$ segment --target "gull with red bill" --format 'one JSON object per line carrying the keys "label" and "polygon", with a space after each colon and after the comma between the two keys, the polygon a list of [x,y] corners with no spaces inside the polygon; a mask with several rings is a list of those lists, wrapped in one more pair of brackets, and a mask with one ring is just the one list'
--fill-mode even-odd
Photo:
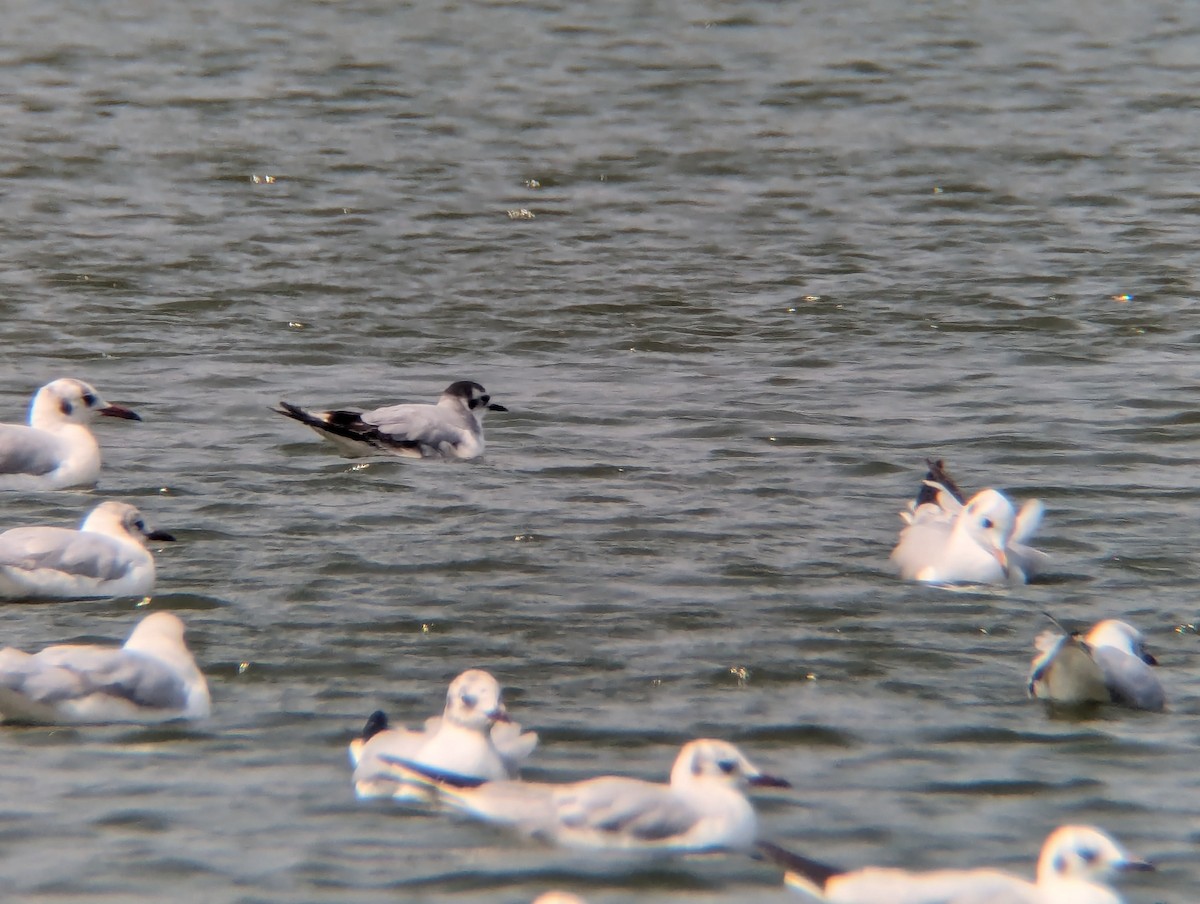
{"label": "gull with red bill", "polygon": [[985,489],[966,500],[938,460],[928,462],[929,468],[919,495],[900,516],[905,523],[890,558],[905,579],[938,584],[1023,584],[1045,568],[1049,556],[1026,545],[1040,525],[1044,509],[1039,500],[1029,500],[1018,511],[1005,495],[994,489]]}
{"label": "gull with red bill", "polygon": [[534,732],[522,732],[521,726],[510,719],[502,701],[500,685],[492,675],[478,668],[460,673],[449,686],[443,716],[428,718],[422,729],[390,728],[385,713],[378,711],[369,716],[361,737],[351,742],[349,750],[356,794],[361,799],[387,797],[402,801],[427,802],[430,798],[429,783],[476,784],[486,781],[517,778],[520,764],[529,756],[539,740]]}
{"label": "gull with red bill", "polygon": [[128,408],[105,402],[91,384],[65,377],[45,385],[34,395],[29,412],[29,425],[0,424],[0,489],[51,490],[95,484],[99,475],[101,460],[99,446],[88,425],[98,416],[141,421],[140,415]]}

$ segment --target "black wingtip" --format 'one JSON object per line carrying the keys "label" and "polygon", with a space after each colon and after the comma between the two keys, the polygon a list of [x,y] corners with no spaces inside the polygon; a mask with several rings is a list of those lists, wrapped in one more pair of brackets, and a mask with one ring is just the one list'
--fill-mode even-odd
{"label": "black wingtip", "polygon": [[916,499],[917,506],[927,503],[936,503],[938,491],[925,482],[931,482],[939,484],[952,494],[958,502],[965,503],[965,497],[953,479],[945,469],[944,463],[942,459],[932,460],[927,459],[926,464],[928,469]]}
{"label": "black wingtip", "polygon": [[486,780],[438,769],[430,766],[387,754],[380,754],[380,759],[386,763],[400,767],[430,780],[436,783],[458,788],[475,788],[485,784]]}
{"label": "black wingtip", "polygon": [[756,849],[765,859],[789,872],[796,873],[817,888],[824,890],[827,882],[833,877],[845,873],[842,869],[810,859],[785,849],[769,841],[761,840],[756,843]]}
{"label": "black wingtip", "polygon": [[375,710],[367,719],[362,731],[361,737],[364,742],[368,741],[376,735],[388,729],[389,725],[388,719],[385,713],[380,710]]}

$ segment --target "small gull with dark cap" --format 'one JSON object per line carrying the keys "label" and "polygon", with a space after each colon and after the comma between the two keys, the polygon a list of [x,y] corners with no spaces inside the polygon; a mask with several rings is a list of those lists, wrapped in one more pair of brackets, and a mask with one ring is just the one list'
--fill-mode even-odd
{"label": "small gull with dark cap", "polygon": [[447,387],[435,404],[400,404],[367,411],[348,409],[313,411],[282,401],[276,411],[309,426],[347,455],[354,457],[383,453],[413,458],[472,459],[484,452],[483,417],[487,411],[508,411],[505,407],[491,401],[491,397],[482,385],[469,381],[458,381]]}

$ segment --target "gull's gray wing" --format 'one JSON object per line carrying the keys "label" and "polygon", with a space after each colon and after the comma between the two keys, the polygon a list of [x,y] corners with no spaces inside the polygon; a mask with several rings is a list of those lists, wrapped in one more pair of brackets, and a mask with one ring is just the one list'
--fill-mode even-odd
{"label": "gull's gray wing", "polygon": [[42,475],[52,472],[61,464],[55,452],[56,441],[53,435],[33,428],[17,425],[0,425],[0,474],[17,474]]}
{"label": "gull's gray wing", "polygon": [[38,703],[53,704],[98,693],[125,700],[139,707],[158,709],[183,708],[187,702],[187,690],[177,674],[161,662],[137,652],[119,648],[61,645],[47,648],[26,659],[16,669],[4,669],[4,661],[0,658],[0,683]]}
{"label": "gull's gray wing", "polygon": [[122,555],[123,549],[119,543],[101,534],[54,527],[24,527],[9,530],[0,535],[0,565],[28,571],[50,569],[74,575],[102,580],[115,580],[124,576],[134,564]]}
{"label": "gull's gray wing", "polygon": [[1139,709],[1162,711],[1165,707],[1165,693],[1152,667],[1137,657],[1111,647],[1101,647],[1093,649],[1093,657],[1103,672],[1105,685],[1115,702]]}
{"label": "gull's gray wing", "polygon": [[440,454],[445,446],[456,446],[473,434],[472,425],[445,408],[426,404],[402,404],[376,409],[360,415],[362,421],[374,427],[385,444],[419,448],[423,455]]}
{"label": "gull's gray wing", "polygon": [[667,787],[621,777],[605,777],[581,783],[555,795],[556,812],[561,825],[568,830],[591,830],[604,833],[619,834],[646,841],[663,841],[687,833],[700,818],[693,809],[671,793]]}
{"label": "gull's gray wing", "polygon": [[901,530],[898,542],[890,557],[905,579],[915,579],[923,569],[940,564],[945,555],[954,520],[933,504],[926,504],[913,511],[911,522]]}

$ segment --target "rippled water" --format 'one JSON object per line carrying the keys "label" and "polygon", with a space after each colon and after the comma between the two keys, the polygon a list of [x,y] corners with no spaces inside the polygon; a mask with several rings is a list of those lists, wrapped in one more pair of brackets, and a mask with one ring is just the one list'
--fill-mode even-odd
{"label": "rippled water", "polygon": [[[16,421],[37,385],[78,374],[146,420],[98,427],[107,462],[97,491],[5,497],[5,524],[72,523],[101,496],[132,500],[183,541],[161,551],[155,606],[182,612],[214,692],[214,719],[200,729],[7,729],[0,736],[0,890],[22,901],[525,901],[549,886],[573,887],[593,900],[794,901],[771,868],[732,856],[649,863],[553,851],[476,826],[353,801],[344,747],[375,707],[412,724],[437,711],[449,677],[476,664],[501,677],[513,715],[542,734],[529,777],[564,781],[604,772],[664,778],[680,742],[702,734],[729,738],[796,789],[759,800],[764,833],[822,860],[921,866],[992,863],[1029,873],[1043,837],[1060,822],[1096,822],[1160,868],[1125,885],[1130,902],[1191,901],[1200,882],[1195,528],[1200,421],[1196,406],[1197,58],[1200,16],[1190,4],[897,2],[540,4],[332,2],[10,2],[0,43],[0,325],[0,415]],[[1047,502],[1043,545],[1056,559],[1047,582],[1001,593],[950,593],[899,583],[886,559],[926,455],[942,455],[967,489],[991,484]],[[358,469],[267,407],[429,400],[458,378],[480,380],[512,411],[489,419],[487,457],[467,465],[380,461]],[[1143,627],[1160,658],[1171,712],[1058,718],[1023,697],[1026,668],[1045,610],[1075,624],[1123,614]],[[5,607],[1,642],[33,648],[58,639],[122,639],[138,615],[132,600]]]}

